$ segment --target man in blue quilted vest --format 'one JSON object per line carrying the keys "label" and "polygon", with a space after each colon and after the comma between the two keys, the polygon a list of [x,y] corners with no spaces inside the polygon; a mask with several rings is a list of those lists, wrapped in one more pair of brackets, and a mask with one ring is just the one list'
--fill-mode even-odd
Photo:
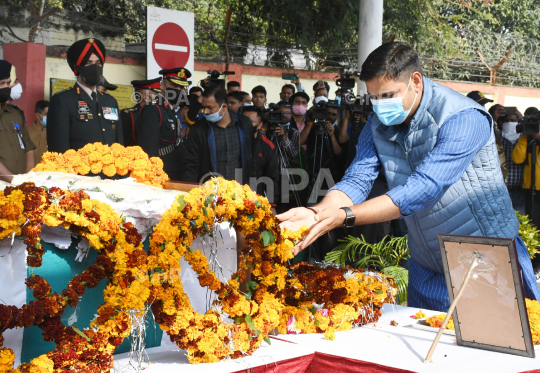
{"label": "man in blue quilted vest", "polygon": [[[359,138],[356,157],[343,178],[327,195],[321,203],[313,208],[297,208],[279,216],[283,227],[294,228],[303,225],[310,227],[310,233],[295,250],[300,251],[309,246],[316,238],[337,227],[376,223],[403,217],[407,225],[410,253],[408,306],[443,311],[450,307],[437,234],[470,235],[516,239],[518,258],[520,263],[525,297],[540,300],[540,295],[527,249],[518,235],[518,222],[501,171],[491,116],[483,107],[472,100],[423,76],[420,60],[415,50],[406,44],[395,42],[384,44],[372,52],[363,64],[360,79],[366,82],[368,92],[371,96],[374,110]],[[385,195],[365,201],[379,172],[384,172],[390,189]]]}

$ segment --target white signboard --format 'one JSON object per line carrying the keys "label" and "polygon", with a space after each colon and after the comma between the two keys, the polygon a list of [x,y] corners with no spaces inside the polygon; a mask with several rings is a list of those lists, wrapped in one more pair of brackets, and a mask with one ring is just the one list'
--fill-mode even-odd
{"label": "white signboard", "polygon": [[159,77],[159,71],[162,69],[167,69],[179,67],[185,67],[194,75],[194,13],[147,6],[147,79],[153,79]]}

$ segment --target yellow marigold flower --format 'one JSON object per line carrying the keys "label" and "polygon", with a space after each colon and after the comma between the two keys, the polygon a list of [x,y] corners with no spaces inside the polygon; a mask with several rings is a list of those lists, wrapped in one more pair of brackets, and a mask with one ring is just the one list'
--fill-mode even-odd
{"label": "yellow marigold flower", "polygon": [[115,168],[114,164],[110,164],[103,166],[102,170],[105,175],[111,177],[115,175],[116,175],[116,166]]}
{"label": "yellow marigold flower", "polygon": [[8,348],[3,348],[1,349],[0,350],[0,372],[11,372],[13,368],[13,365],[15,360],[15,356],[14,351]]}
{"label": "yellow marigold flower", "polygon": [[53,373],[54,371],[54,365],[53,361],[48,358],[45,354],[33,359],[30,363],[25,372],[34,373]]}
{"label": "yellow marigold flower", "polygon": [[102,168],[102,164],[99,162],[94,162],[96,163],[92,163],[92,165],[90,167],[90,171],[94,174],[99,174],[101,172]]}

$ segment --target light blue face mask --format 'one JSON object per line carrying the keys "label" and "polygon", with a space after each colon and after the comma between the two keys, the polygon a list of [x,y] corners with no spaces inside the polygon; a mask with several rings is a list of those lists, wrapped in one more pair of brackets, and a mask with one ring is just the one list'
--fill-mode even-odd
{"label": "light blue face mask", "polygon": [[339,105],[341,104],[341,97],[339,96],[338,95],[335,99],[337,100]]}
{"label": "light blue face mask", "polygon": [[244,103],[243,106],[254,106],[250,103]]}
{"label": "light blue face mask", "polygon": [[44,127],[48,126],[47,125],[47,116],[42,116],[42,118],[44,119],[40,120],[40,124]]}
{"label": "light blue face mask", "polygon": [[206,120],[210,122],[215,123],[219,122],[223,117],[225,113],[225,112],[221,115],[218,114],[223,106],[224,105],[221,105],[218,111],[214,113],[204,115]]}
{"label": "light blue face mask", "polygon": [[404,122],[408,116],[411,110],[415,103],[418,93],[416,93],[414,101],[409,110],[405,111],[403,107],[403,98],[408,91],[412,77],[411,77],[408,85],[406,91],[402,97],[383,99],[379,100],[371,99],[373,105],[373,109],[376,114],[378,118],[384,125],[389,126],[398,125]]}

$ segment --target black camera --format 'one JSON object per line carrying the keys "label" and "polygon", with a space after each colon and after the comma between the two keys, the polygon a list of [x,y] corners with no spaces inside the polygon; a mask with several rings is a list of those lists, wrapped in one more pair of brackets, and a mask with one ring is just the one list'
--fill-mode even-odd
{"label": "black camera", "polygon": [[356,80],[353,76],[355,76],[359,77],[360,73],[356,71],[352,72],[351,71],[347,71],[345,70],[350,68],[350,66],[344,66],[341,68],[341,72],[338,79],[336,81],[336,85],[342,89],[343,90],[347,90],[355,88]]}
{"label": "black camera", "polygon": [[311,112],[311,118],[313,119],[314,123],[323,122],[325,121],[328,116],[327,103],[326,101],[320,101],[320,102],[313,106]]}
{"label": "black camera", "polygon": [[536,135],[540,133],[540,112],[528,116],[524,116],[519,122],[519,123],[516,127],[516,132],[525,135]]}
{"label": "black camera", "polygon": [[270,103],[269,105],[268,118],[268,120],[267,118],[269,124],[281,124],[283,117],[282,113],[279,109],[281,108],[278,104]]}
{"label": "black camera", "polygon": [[[209,81],[208,86],[213,85],[219,85],[224,88],[225,88],[225,80],[223,79],[219,79],[220,76],[225,75],[235,75],[235,71],[226,71],[220,72],[216,70],[208,70],[207,73],[210,77]],[[202,87],[205,89],[208,87]]]}

